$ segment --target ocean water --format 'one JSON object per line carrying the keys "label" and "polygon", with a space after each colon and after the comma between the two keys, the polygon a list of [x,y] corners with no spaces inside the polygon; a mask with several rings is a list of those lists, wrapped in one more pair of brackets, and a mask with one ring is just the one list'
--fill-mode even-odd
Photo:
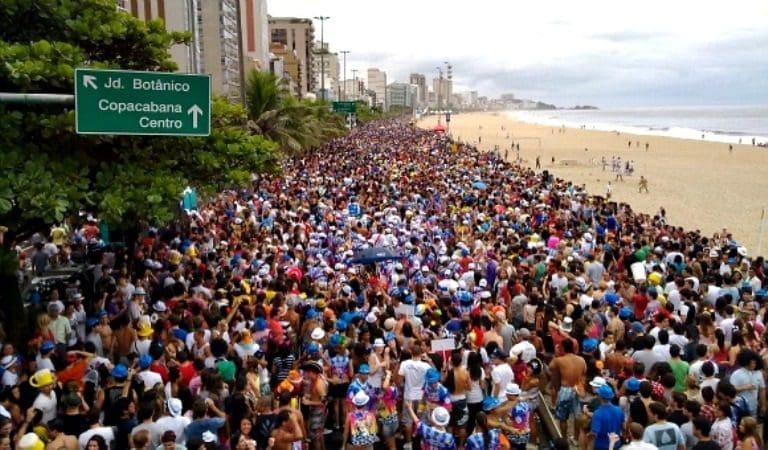
{"label": "ocean water", "polygon": [[682,107],[584,110],[557,110],[507,111],[508,116],[518,120],[557,127],[561,126],[619,132],[633,134],[663,136],[690,139],[701,139],[718,142],[752,144],[752,138],[757,143],[768,143],[768,106],[718,106],[714,107]]}

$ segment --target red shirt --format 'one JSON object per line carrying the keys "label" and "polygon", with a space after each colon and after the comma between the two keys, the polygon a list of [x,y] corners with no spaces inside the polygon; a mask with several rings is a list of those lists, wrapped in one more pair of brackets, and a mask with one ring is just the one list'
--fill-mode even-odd
{"label": "red shirt", "polygon": [[632,302],[634,306],[634,316],[639,320],[643,320],[645,313],[648,303],[648,297],[644,294],[640,293],[636,293],[632,298]]}
{"label": "red shirt", "polygon": [[193,378],[197,375],[197,373],[192,362],[190,361],[186,361],[179,366],[180,376],[179,381],[179,385],[188,385]]}

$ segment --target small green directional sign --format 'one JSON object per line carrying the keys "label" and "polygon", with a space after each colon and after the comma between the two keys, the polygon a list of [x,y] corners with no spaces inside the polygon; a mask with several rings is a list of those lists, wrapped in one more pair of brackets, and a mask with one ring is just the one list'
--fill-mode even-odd
{"label": "small green directional sign", "polygon": [[75,72],[75,97],[76,131],[80,134],[117,134],[140,135],[204,136],[210,135],[211,119],[211,91],[209,75],[116,70],[102,70],[78,68]]}

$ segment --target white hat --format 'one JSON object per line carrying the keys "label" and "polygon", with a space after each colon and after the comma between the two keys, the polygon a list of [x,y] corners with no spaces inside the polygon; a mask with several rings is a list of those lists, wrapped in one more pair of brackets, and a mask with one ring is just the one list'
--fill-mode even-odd
{"label": "white hat", "polygon": [[14,355],[7,355],[0,360],[0,366],[5,370],[9,369],[11,367],[17,362],[17,357]]}
{"label": "white hat", "polygon": [[4,406],[0,405],[0,417],[4,417],[8,419],[12,419],[12,415],[11,414]]}
{"label": "white hat", "polygon": [[325,334],[324,330],[319,327],[315,327],[311,333],[311,339],[316,340],[320,340],[324,338]]}
{"label": "white hat", "polygon": [[479,282],[479,287],[487,287],[488,282],[487,281],[486,279],[481,279]]}
{"label": "white hat", "polygon": [[431,417],[432,421],[437,425],[441,426],[445,426],[449,423],[450,419],[450,414],[447,409],[441,406],[437,406],[433,411]]}
{"label": "white hat", "polygon": [[375,323],[378,319],[375,313],[371,312],[366,316],[366,318],[365,319],[367,323]]}
{"label": "white hat", "polygon": [[521,394],[521,390],[518,384],[514,383],[510,383],[506,385],[505,392],[506,395],[518,396]]}
{"label": "white hat", "polygon": [[485,290],[481,292],[480,293],[480,298],[483,299],[487,299],[491,298],[492,295],[490,291]]}
{"label": "white hat", "polygon": [[425,265],[424,264],[421,268],[421,271],[426,273],[429,272],[429,267]]}
{"label": "white hat", "polygon": [[386,345],[383,339],[381,338],[376,338],[373,344],[374,347],[385,347]]}
{"label": "white hat", "polygon": [[589,384],[594,388],[598,388],[599,387],[607,384],[607,382],[604,378],[600,376],[596,376],[591,380]]}
{"label": "white hat", "polygon": [[157,312],[164,312],[168,309],[163,301],[158,301],[153,305],[153,309]]}
{"label": "white hat", "polygon": [[144,288],[142,287],[138,287],[134,290],[133,295],[136,296],[141,296],[146,295],[146,292]]}
{"label": "white hat", "polygon": [[181,417],[183,410],[182,401],[177,398],[169,398],[167,401],[167,407],[170,414],[174,417]]}
{"label": "white hat", "polygon": [[583,236],[586,241],[592,241],[593,237],[591,233],[587,232],[586,231]]}
{"label": "white hat", "polygon": [[352,401],[356,406],[361,407],[367,405],[370,400],[370,398],[366,393],[365,391],[361,389],[354,396]]}
{"label": "white hat", "polygon": [[560,329],[564,331],[568,332],[572,331],[573,325],[573,319],[569,317],[565,317],[563,320],[561,326],[560,324]]}

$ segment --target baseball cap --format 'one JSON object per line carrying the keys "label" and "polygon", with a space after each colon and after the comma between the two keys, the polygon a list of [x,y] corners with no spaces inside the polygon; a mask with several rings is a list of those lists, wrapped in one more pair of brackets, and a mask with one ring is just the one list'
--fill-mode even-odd
{"label": "baseball cap", "polygon": [[112,377],[116,379],[124,379],[128,377],[128,368],[123,364],[118,364],[112,369],[111,373]]}
{"label": "baseball cap", "polygon": [[363,374],[365,375],[370,374],[370,369],[368,364],[361,364],[358,371],[359,374]]}
{"label": "baseball cap", "polygon": [[430,368],[427,372],[425,378],[425,380],[426,384],[430,384],[435,383],[440,381],[440,374],[438,370],[434,368]]}
{"label": "baseball cap", "polygon": [[153,360],[151,356],[147,354],[143,354],[139,359],[139,367],[142,369],[147,369],[151,364]]}
{"label": "baseball cap", "polygon": [[594,351],[597,347],[598,346],[598,342],[596,339],[592,338],[587,338],[589,339],[584,340],[582,344],[583,351],[588,352]]}
{"label": "baseball cap", "polygon": [[608,384],[600,386],[597,390],[597,393],[599,397],[605,400],[610,400],[614,398],[614,394],[613,390]]}

